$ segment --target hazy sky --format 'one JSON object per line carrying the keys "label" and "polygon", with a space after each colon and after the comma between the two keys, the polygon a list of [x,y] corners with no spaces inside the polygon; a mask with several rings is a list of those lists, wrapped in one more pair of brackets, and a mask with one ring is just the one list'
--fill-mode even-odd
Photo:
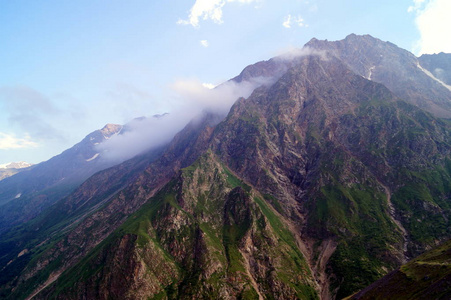
{"label": "hazy sky", "polygon": [[343,39],[350,33],[369,34],[416,53],[451,52],[450,22],[451,0],[341,0],[231,0],[117,1],[111,0],[0,1],[0,164],[12,161],[25,161],[36,163],[48,159],[75,144],[89,133],[109,123],[123,124],[136,117],[183,110],[191,106],[197,92],[204,96],[208,86],[216,85],[239,74],[246,65],[270,58],[294,47],[301,47],[312,38],[334,40]]}

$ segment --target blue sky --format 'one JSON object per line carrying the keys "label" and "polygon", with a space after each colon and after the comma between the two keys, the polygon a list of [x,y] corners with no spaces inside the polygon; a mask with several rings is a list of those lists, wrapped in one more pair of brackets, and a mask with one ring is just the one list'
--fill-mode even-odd
{"label": "blue sky", "polygon": [[312,38],[335,40],[342,39],[351,33],[370,34],[383,40],[392,42],[418,55],[422,53],[451,52],[450,36],[447,31],[451,26],[448,16],[451,12],[450,0],[353,1],[311,0],[228,0],[120,1],[18,1],[0,1],[0,164],[12,161],[25,161],[36,163],[48,159],[75,144],[88,134],[108,123],[125,123],[136,117],[187,109],[203,85],[216,85],[237,75],[247,65],[270,58],[294,47],[301,47]]}

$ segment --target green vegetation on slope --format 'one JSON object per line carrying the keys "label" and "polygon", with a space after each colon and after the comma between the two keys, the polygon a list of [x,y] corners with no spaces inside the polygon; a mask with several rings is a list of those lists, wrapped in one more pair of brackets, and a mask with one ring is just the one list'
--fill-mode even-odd
{"label": "green vegetation on slope", "polygon": [[360,184],[356,184],[350,187],[345,187],[338,184],[325,186],[316,200],[316,210],[311,219],[312,226],[326,228],[336,236],[340,238],[340,242],[330,259],[329,264],[333,268],[337,281],[331,283],[333,288],[340,287],[338,297],[344,296],[376,280],[384,273],[384,269],[394,267],[390,263],[383,259],[388,249],[400,239],[400,234],[396,231],[395,226],[389,219],[386,212],[387,206],[383,195],[378,192]]}
{"label": "green vegetation on slope", "polygon": [[346,299],[397,299],[401,300],[424,299],[448,299],[451,294],[451,239],[440,246],[433,249],[414,259],[395,271],[387,275],[373,284],[352,296]]}
{"label": "green vegetation on slope", "polygon": [[[145,295],[151,299],[189,299],[193,297],[203,299],[221,298],[256,299],[259,294],[270,299],[281,297],[305,299],[317,299],[312,277],[304,258],[297,246],[293,235],[266,202],[258,196],[252,188],[234,175],[209,152],[183,171],[135,213],[117,230],[93,250],[77,265],[61,275],[57,282],[43,292],[43,296],[50,297],[61,295],[70,298],[77,298],[85,290],[96,291],[114,297],[127,297],[133,295]],[[122,277],[117,270],[126,273],[128,277]]]}

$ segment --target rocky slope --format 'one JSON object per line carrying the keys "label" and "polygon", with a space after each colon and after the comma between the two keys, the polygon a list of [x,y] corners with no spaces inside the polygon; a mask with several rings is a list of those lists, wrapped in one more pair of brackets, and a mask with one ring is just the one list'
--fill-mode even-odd
{"label": "rocky slope", "polygon": [[[54,285],[39,296],[45,298],[55,295],[62,299],[77,299],[82,295],[87,298],[106,299],[111,298],[140,299],[155,295],[172,299],[262,298],[270,294],[284,299],[295,298],[315,298],[314,280],[292,234],[286,225],[280,222],[278,213],[267,205],[260,194],[234,176],[210,151],[189,167],[181,170],[152,200],[148,202],[110,237],[96,248],[84,261],[66,274]],[[116,265],[124,270],[124,276],[119,276],[114,269]],[[127,276],[134,273],[138,276]]]}
{"label": "rocky slope", "polygon": [[0,247],[0,265],[3,266],[0,275],[0,295],[4,297],[19,298],[42,289],[56,279],[63,271],[77,262],[104,239],[170,180],[176,171],[194,161],[205,148],[205,141],[211,134],[210,124],[218,122],[214,115],[207,115],[202,122],[194,121],[176,136],[163,154],[161,149],[155,149],[146,154],[138,156],[117,166],[95,174],[68,197],[63,199],[26,224],[12,229],[1,236]]}
{"label": "rocky slope", "polygon": [[[314,41],[317,51],[332,51],[330,55],[301,55],[289,61],[276,59],[249,67],[235,80],[250,80],[255,76],[273,76],[276,83],[257,88],[248,99],[238,99],[224,121],[211,113],[190,124],[164,149],[146,154],[94,175],[68,197],[60,201],[33,220],[6,233],[0,241],[0,291],[3,298],[68,299],[149,299],[203,298],[238,299],[272,298],[277,299],[331,299],[345,297],[368,285],[413,257],[450,237],[451,193],[451,124],[411,104],[427,97],[420,88],[414,97],[405,93],[407,103],[399,97],[399,93],[359,73],[326,42],[323,50],[319,41]],[[367,45],[369,37],[352,36],[341,42],[353,49]],[[371,38],[372,47],[381,48],[393,46]]]}
{"label": "rocky slope", "polygon": [[397,269],[363,290],[346,299],[406,299],[448,299],[451,294],[451,240],[442,245],[418,257]]}
{"label": "rocky slope", "polygon": [[428,71],[421,66],[420,60],[411,53],[388,42],[383,42],[368,35],[362,36],[351,34],[343,40],[332,42],[313,39],[305,46],[320,51],[324,51],[329,55],[337,57],[347,65],[354,72],[370,80],[383,84],[399,97],[405,101],[411,103],[432,113],[437,116],[451,118],[451,104],[449,100],[451,96],[451,88],[436,78]]}
{"label": "rocky slope", "polygon": [[110,162],[101,160],[95,146],[111,136],[121,131],[122,125],[108,124],[104,128],[95,131],[88,135],[78,144],[49,160],[33,166],[13,176],[0,181],[0,233],[15,225],[31,219],[36,216],[44,209],[70,193],[85,180],[95,173],[114,164]]}
{"label": "rocky slope", "polygon": [[[449,200],[447,192],[450,178],[448,164],[450,135],[447,123],[440,121],[410,105],[399,101],[384,87],[354,74],[342,64],[333,60],[323,61],[317,56],[303,58],[301,64],[291,69],[268,90],[258,90],[248,99],[239,100],[223,124],[219,125],[216,149],[234,172],[268,196],[283,215],[294,221],[312,259],[311,265],[319,271],[331,275],[322,283],[326,286],[330,283],[333,291],[339,286],[338,297],[344,296],[358,286],[377,278],[396,265],[449,235]],[[333,252],[327,263],[322,263],[319,254]],[[433,230],[425,232],[428,222]]]}

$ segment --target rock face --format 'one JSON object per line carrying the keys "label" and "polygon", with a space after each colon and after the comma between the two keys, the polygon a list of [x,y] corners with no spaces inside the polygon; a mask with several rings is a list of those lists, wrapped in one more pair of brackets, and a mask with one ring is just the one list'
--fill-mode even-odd
{"label": "rock face", "polygon": [[[96,174],[87,180],[70,195],[59,201],[36,218],[4,234],[0,240],[0,296],[7,299],[192,299],[338,299],[353,294],[422,252],[450,238],[451,194],[451,125],[417,106],[431,108],[436,98],[431,99],[424,93],[433,90],[445,98],[442,87],[415,65],[416,58],[406,51],[368,36],[350,36],[343,41],[330,43],[313,40],[308,44],[310,50],[289,60],[278,58],[248,67],[234,81],[252,80],[261,76],[273,76],[275,83],[257,88],[248,99],[238,99],[225,119],[220,122],[214,113],[206,113],[202,119],[190,123],[161,152],[153,151]],[[361,75],[381,50],[394,62],[400,59],[417,69],[396,71],[386,61],[376,66],[374,76]],[[419,89],[413,95],[408,92],[416,77],[396,79],[405,86],[394,91],[380,80],[419,69]]]}

